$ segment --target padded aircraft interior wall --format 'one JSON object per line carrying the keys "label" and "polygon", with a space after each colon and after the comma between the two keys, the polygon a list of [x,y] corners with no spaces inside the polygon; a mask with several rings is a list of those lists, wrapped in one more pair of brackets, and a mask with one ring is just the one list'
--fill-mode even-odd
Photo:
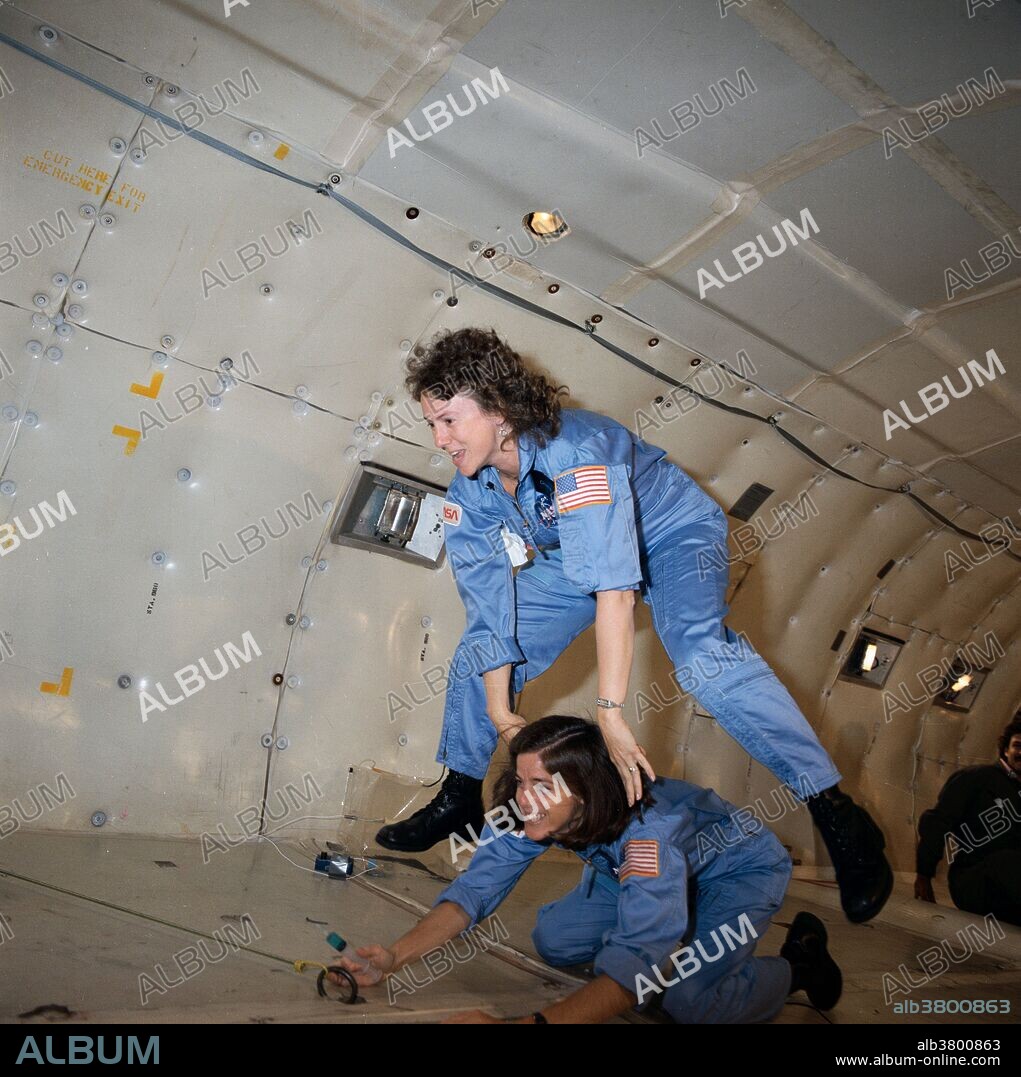
{"label": "padded aircraft interior wall", "polygon": [[[73,504],[0,559],[4,750],[0,757],[3,803],[65,776],[75,795],[22,825],[120,836],[239,833],[236,814],[314,777],[323,794],[291,836],[369,841],[371,787],[390,789],[390,809],[441,774],[434,759],[444,700],[435,677],[457,646],[464,611],[446,565],[437,571],[329,541],[336,508],[365,463],[445,488],[454,474],[403,388],[402,362],[442,328],[491,325],[523,355],[571,389],[570,405],[605,412],[667,450],[728,511],[754,482],[774,491],[748,523],[733,518],[729,625],[745,633],[788,686],[845,776],[845,784],[883,825],[895,870],[911,872],[918,816],[955,768],[991,759],[998,731],[1021,704],[1019,542],[995,556],[975,537],[983,527],[1010,515],[1018,522],[1018,258],[974,281],[959,267],[1010,233],[1019,251],[1018,53],[1021,11],[1013,0],[976,10],[961,1],[856,5],[799,0],[718,5],[426,1],[23,0],[0,5],[0,520],[36,531],[32,508]],[[645,607],[638,604],[632,728],[659,772],[709,785],[738,805],[769,797],[777,782],[675,687]],[[524,692],[521,712],[591,714],[596,691],[593,633]],[[1006,373],[887,439],[883,413],[994,349]],[[862,627],[903,641],[888,687],[907,684],[920,701],[889,710],[889,695],[839,676]],[[993,654],[976,703],[966,713],[939,707],[917,674],[975,646]],[[141,719],[139,688],[178,694],[173,675],[219,648],[259,646],[219,679]],[[783,253],[742,275],[731,252],[808,210],[817,228]],[[421,110],[481,78],[495,90],[472,113],[430,130]],[[787,815],[774,829],[804,866],[827,867],[804,811]],[[910,141],[898,125],[943,93],[957,106],[953,123]],[[571,232],[554,243],[539,243],[522,226],[524,215],[555,207]],[[708,116],[709,88],[744,68],[755,89]],[[814,511],[779,529],[772,509],[810,499]],[[731,277],[700,296],[715,260]],[[947,584],[947,554],[974,559]],[[967,284],[947,296],[946,269],[955,267]],[[691,408],[678,385],[711,398]]]}

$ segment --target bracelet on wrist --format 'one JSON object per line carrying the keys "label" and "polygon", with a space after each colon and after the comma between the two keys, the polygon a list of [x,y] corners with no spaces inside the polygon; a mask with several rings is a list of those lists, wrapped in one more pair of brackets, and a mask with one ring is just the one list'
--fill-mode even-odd
{"label": "bracelet on wrist", "polygon": [[624,703],[615,702],[602,697],[597,697],[595,701],[597,706],[604,709],[624,709]]}

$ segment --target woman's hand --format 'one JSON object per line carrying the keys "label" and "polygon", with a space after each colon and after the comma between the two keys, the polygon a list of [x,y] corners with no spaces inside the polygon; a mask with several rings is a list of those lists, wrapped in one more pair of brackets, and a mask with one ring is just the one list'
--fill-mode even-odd
{"label": "woman's hand", "polygon": [[[331,960],[330,964],[337,964],[349,971],[360,988],[380,983],[386,973],[392,971],[396,960],[394,953],[378,944],[357,948],[356,952],[363,961],[358,961],[342,955]],[[333,983],[341,986],[345,986],[345,981],[333,973],[328,973],[327,978]],[[364,964],[367,959],[368,965]]]}
{"label": "woman's hand", "polygon": [[612,760],[618,770],[626,792],[629,806],[634,804],[642,795],[641,772],[645,772],[651,782],[656,780],[654,770],[646,758],[644,751],[636,742],[630,729],[622,717],[615,715],[604,716],[600,715],[598,723]]}
{"label": "woman's hand", "polygon": [[500,737],[509,745],[511,741],[518,731],[526,725],[526,721],[520,716],[511,712],[507,712],[493,719],[493,723]]}

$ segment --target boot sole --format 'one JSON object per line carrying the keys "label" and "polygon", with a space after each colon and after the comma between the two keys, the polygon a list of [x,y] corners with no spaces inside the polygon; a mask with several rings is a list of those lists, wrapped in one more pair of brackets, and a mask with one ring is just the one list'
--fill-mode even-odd
{"label": "boot sole", "polygon": [[422,852],[426,851],[439,843],[438,841],[428,845],[423,845],[419,843],[404,843],[381,837],[378,832],[374,840],[379,845],[391,851],[406,852]]}
{"label": "boot sole", "polygon": [[842,971],[825,948],[819,971],[830,981],[825,987],[817,987],[806,988],[806,993],[813,1006],[823,1011],[832,1009],[838,1002],[842,994]]}
{"label": "boot sole", "polygon": [[[824,924],[816,917],[812,916],[807,925],[809,930],[821,940],[822,948],[822,957],[819,968],[830,981],[826,988],[815,986],[804,989],[809,1000],[818,1010],[830,1010],[837,1004],[842,994],[842,972],[828,950],[828,936]],[[800,921],[804,921],[810,914],[799,912],[792,923],[791,932],[795,931]]]}
{"label": "boot sole", "polygon": [[[396,841],[383,835],[382,828],[375,836],[375,842],[388,850],[402,852],[424,852],[444,842],[448,842],[451,835],[456,835],[464,841],[472,845],[472,839],[464,834],[461,830],[454,830],[428,844]],[[485,824],[481,819],[475,833],[479,835]]]}
{"label": "boot sole", "polygon": [[881,896],[866,910],[865,914],[852,915],[845,910],[845,915],[851,923],[863,923],[869,921],[879,914],[891,895],[894,884],[894,876],[888,862],[884,858],[886,869],[886,878]]}

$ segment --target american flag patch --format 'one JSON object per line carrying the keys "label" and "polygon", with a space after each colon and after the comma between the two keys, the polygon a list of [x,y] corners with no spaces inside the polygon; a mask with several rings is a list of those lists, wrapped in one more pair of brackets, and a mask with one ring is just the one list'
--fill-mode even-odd
{"label": "american flag patch", "polygon": [[619,878],[620,883],[631,876],[637,876],[654,878],[659,876],[659,853],[657,840],[635,840],[625,843],[625,855]]}
{"label": "american flag patch", "polygon": [[577,468],[563,473],[556,478],[555,483],[557,511],[563,513],[586,506],[612,503],[606,466],[589,465]]}

